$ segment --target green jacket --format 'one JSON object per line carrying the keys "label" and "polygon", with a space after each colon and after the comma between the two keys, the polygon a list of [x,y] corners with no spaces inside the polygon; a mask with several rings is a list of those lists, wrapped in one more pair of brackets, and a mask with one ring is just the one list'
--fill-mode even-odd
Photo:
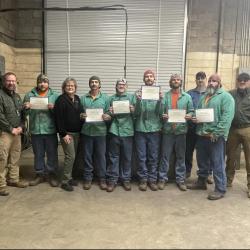
{"label": "green jacket", "polygon": [[[166,120],[167,121],[163,121],[163,130],[162,130],[164,134],[173,134],[175,135],[186,134],[188,129],[188,125],[187,122],[183,123],[170,123]],[[177,101],[177,109],[182,109],[186,110],[186,114],[194,115],[193,114],[194,110],[191,96],[183,91],[181,91],[179,97]],[[172,109],[172,92],[171,90],[166,93],[162,102],[163,104],[163,111],[165,111],[161,113],[166,113],[168,109]]]}
{"label": "green jacket", "polygon": [[197,126],[196,133],[199,135],[204,135],[211,134],[213,137],[218,138],[219,136],[223,136],[226,140],[228,135],[232,120],[234,116],[235,107],[235,103],[233,97],[227,92],[222,88],[221,88],[216,91],[216,92],[207,103],[206,105],[205,103],[205,99],[206,101],[207,94],[203,95],[198,105],[198,108],[213,108],[214,110],[214,122],[208,123],[198,123]]}
{"label": "green jacket", "polygon": [[[109,109],[109,98],[107,95],[100,92],[96,98],[94,100],[92,97],[89,93],[81,97],[81,103],[83,106],[84,111],[88,108],[101,108],[103,109],[103,113],[107,113]],[[106,136],[107,134],[107,127],[106,122],[102,121],[104,122],[87,123],[86,121],[83,125],[81,130],[81,134],[87,135],[90,136]]]}
{"label": "green jacket", "polygon": [[16,93],[12,94],[14,95],[9,94],[7,90],[5,91],[4,89],[0,89],[0,132],[6,132],[11,133],[13,128],[19,127],[19,126],[23,127],[22,105],[22,101],[20,96]]}
{"label": "green jacket", "polygon": [[[124,137],[133,136],[134,134],[134,118],[132,113],[127,113],[129,114],[111,114],[112,118],[111,125],[109,131],[111,133],[118,136]],[[110,105],[112,106],[113,101],[120,101],[129,100],[130,105],[135,105],[135,96],[127,93],[126,93],[122,95],[118,95],[116,94],[110,97]]]}
{"label": "green jacket", "polygon": [[161,118],[161,112],[160,114],[161,108],[160,110],[161,104],[161,100],[157,101],[153,100],[138,100],[137,98],[135,109],[135,131],[142,132],[156,132],[160,131],[162,127]]}
{"label": "green jacket", "polygon": [[[54,117],[53,110],[41,110],[29,109],[25,111],[25,115],[29,115],[29,129],[31,134],[39,135],[40,134],[54,134],[58,131],[56,131],[55,121]],[[46,96],[47,98],[48,96],[48,103],[50,103],[54,104],[59,95],[51,89],[49,87],[49,90]],[[25,95],[23,102],[30,102],[30,97],[39,97],[39,95],[35,87],[32,90]]]}
{"label": "green jacket", "polygon": [[250,126],[250,88],[247,88],[241,95],[237,90],[237,89],[232,90],[229,92],[233,97],[235,101],[235,113],[234,118],[232,122],[232,127],[239,127]]}

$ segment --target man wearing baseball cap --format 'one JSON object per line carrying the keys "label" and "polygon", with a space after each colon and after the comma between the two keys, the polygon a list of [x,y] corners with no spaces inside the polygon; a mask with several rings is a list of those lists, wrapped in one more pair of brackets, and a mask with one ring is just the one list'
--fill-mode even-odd
{"label": "man wearing baseball cap", "polygon": [[[54,114],[53,111],[55,102],[59,95],[58,93],[57,93],[49,87],[49,79],[47,75],[43,74],[39,74],[37,77],[37,82],[36,86],[29,92],[25,95],[24,100],[24,104],[25,112],[29,117],[29,125],[31,136],[32,146],[34,154],[34,165],[36,176],[34,180],[30,182],[30,186],[35,186],[40,183],[44,182],[48,179],[49,182],[52,187],[58,186],[58,150],[57,152],[58,144],[57,133]],[[43,108],[39,107],[35,107],[35,102],[31,103],[31,98],[39,100],[40,98],[44,98],[48,104]]]}
{"label": "man wearing baseball cap", "polygon": [[217,74],[212,74],[208,80],[208,84],[205,95],[201,99],[198,105],[198,109],[212,109],[214,114],[214,120],[211,122],[200,122],[194,116],[193,121],[197,123],[197,127],[196,132],[198,135],[196,150],[197,150],[198,179],[196,183],[189,185],[187,188],[205,190],[208,189],[206,183],[210,167],[212,169],[215,186],[214,192],[209,193],[207,198],[210,200],[217,200],[223,198],[226,192],[225,154],[225,143],[227,139],[232,120],[234,116],[234,109],[235,103],[232,96],[222,88],[221,77]]}
{"label": "man wearing baseball cap", "polygon": [[235,163],[237,156],[237,149],[240,144],[242,144],[245,157],[247,175],[248,197],[250,199],[250,88],[249,90],[250,84],[250,75],[247,73],[242,73],[238,75],[237,80],[236,89],[232,90],[229,92],[235,100],[235,113],[230,130],[228,139],[227,144],[227,162],[226,166],[227,180],[227,186],[231,188],[235,173]]}

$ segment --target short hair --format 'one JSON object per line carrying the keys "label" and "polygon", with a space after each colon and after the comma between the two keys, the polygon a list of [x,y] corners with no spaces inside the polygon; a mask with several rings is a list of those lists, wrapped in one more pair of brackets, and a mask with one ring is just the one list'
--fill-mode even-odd
{"label": "short hair", "polygon": [[65,88],[68,82],[72,81],[73,82],[76,89],[77,89],[77,81],[72,77],[68,77],[63,81],[62,86],[62,92],[65,93]]}
{"label": "short hair", "polygon": [[199,78],[204,79],[206,78],[206,73],[202,71],[201,71],[197,73],[195,77],[197,79],[201,79]]}
{"label": "short hair", "polygon": [[245,82],[249,80],[250,80],[250,75],[247,73],[242,73],[238,75],[237,80],[237,81],[241,82],[239,81],[245,81]]}
{"label": "short hair", "polygon": [[100,88],[101,86],[101,81],[99,77],[94,75],[90,77],[89,80],[89,87],[92,80],[97,80],[99,83]]}
{"label": "short hair", "polygon": [[12,72],[8,72],[4,74],[3,77],[3,82],[5,82],[8,76],[13,75],[17,78],[16,74]]}

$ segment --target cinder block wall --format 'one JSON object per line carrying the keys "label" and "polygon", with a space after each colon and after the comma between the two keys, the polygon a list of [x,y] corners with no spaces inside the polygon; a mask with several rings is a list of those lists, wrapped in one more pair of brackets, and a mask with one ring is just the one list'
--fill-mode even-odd
{"label": "cinder block wall", "polygon": [[[5,59],[5,67],[6,71],[15,71],[15,43],[16,23],[15,14],[10,12],[4,14],[0,14],[0,53]],[[0,8],[10,8],[14,7],[14,5],[13,1],[4,0],[0,0]]]}
{"label": "cinder block wall", "polygon": [[[35,80],[37,76],[41,71],[41,67],[42,61],[41,57],[42,39],[42,12],[34,11],[26,11],[24,12],[8,12],[0,14],[0,54],[5,57],[6,66],[5,67],[6,71],[14,71],[17,75],[19,84],[18,89],[19,93],[23,94],[32,88],[35,84]],[[0,0],[0,8],[13,8],[17,7],[34,8],[42,6],[42,0]]]}
{"label": "cinder block wall", "polygon": [[[195,74],[199,71],[205,71],[209,77],[209,75],[216,72],[216,64],[218,64],[218,73],[221,75],[224,88],[229,89],[234,88],[236,76],[239,66],[239,57],[237,53],[237,40],[235,36],[237,19],[237,5],[240,1],[228,0],[223,2],[223,12],[220,13],[220,0],[191,0],[189,3],[189,18],[188,27],[187,44],[186,67],[186,81],[185,86],[186,90],[195,87]],[[218,26],[220,22],[221,27]],[[218,37],[220,38],[218,42]]]}

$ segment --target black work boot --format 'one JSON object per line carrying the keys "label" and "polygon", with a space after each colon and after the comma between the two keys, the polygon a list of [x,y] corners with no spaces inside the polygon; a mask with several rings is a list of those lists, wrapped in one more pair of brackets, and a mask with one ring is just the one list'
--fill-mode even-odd
{"label": "black work boot", "polygon": [[195,183],[187,185],[187,188],[193,190],[206,190],[207,188],[207,179],[203,177],[198,177],[197,181]]}

